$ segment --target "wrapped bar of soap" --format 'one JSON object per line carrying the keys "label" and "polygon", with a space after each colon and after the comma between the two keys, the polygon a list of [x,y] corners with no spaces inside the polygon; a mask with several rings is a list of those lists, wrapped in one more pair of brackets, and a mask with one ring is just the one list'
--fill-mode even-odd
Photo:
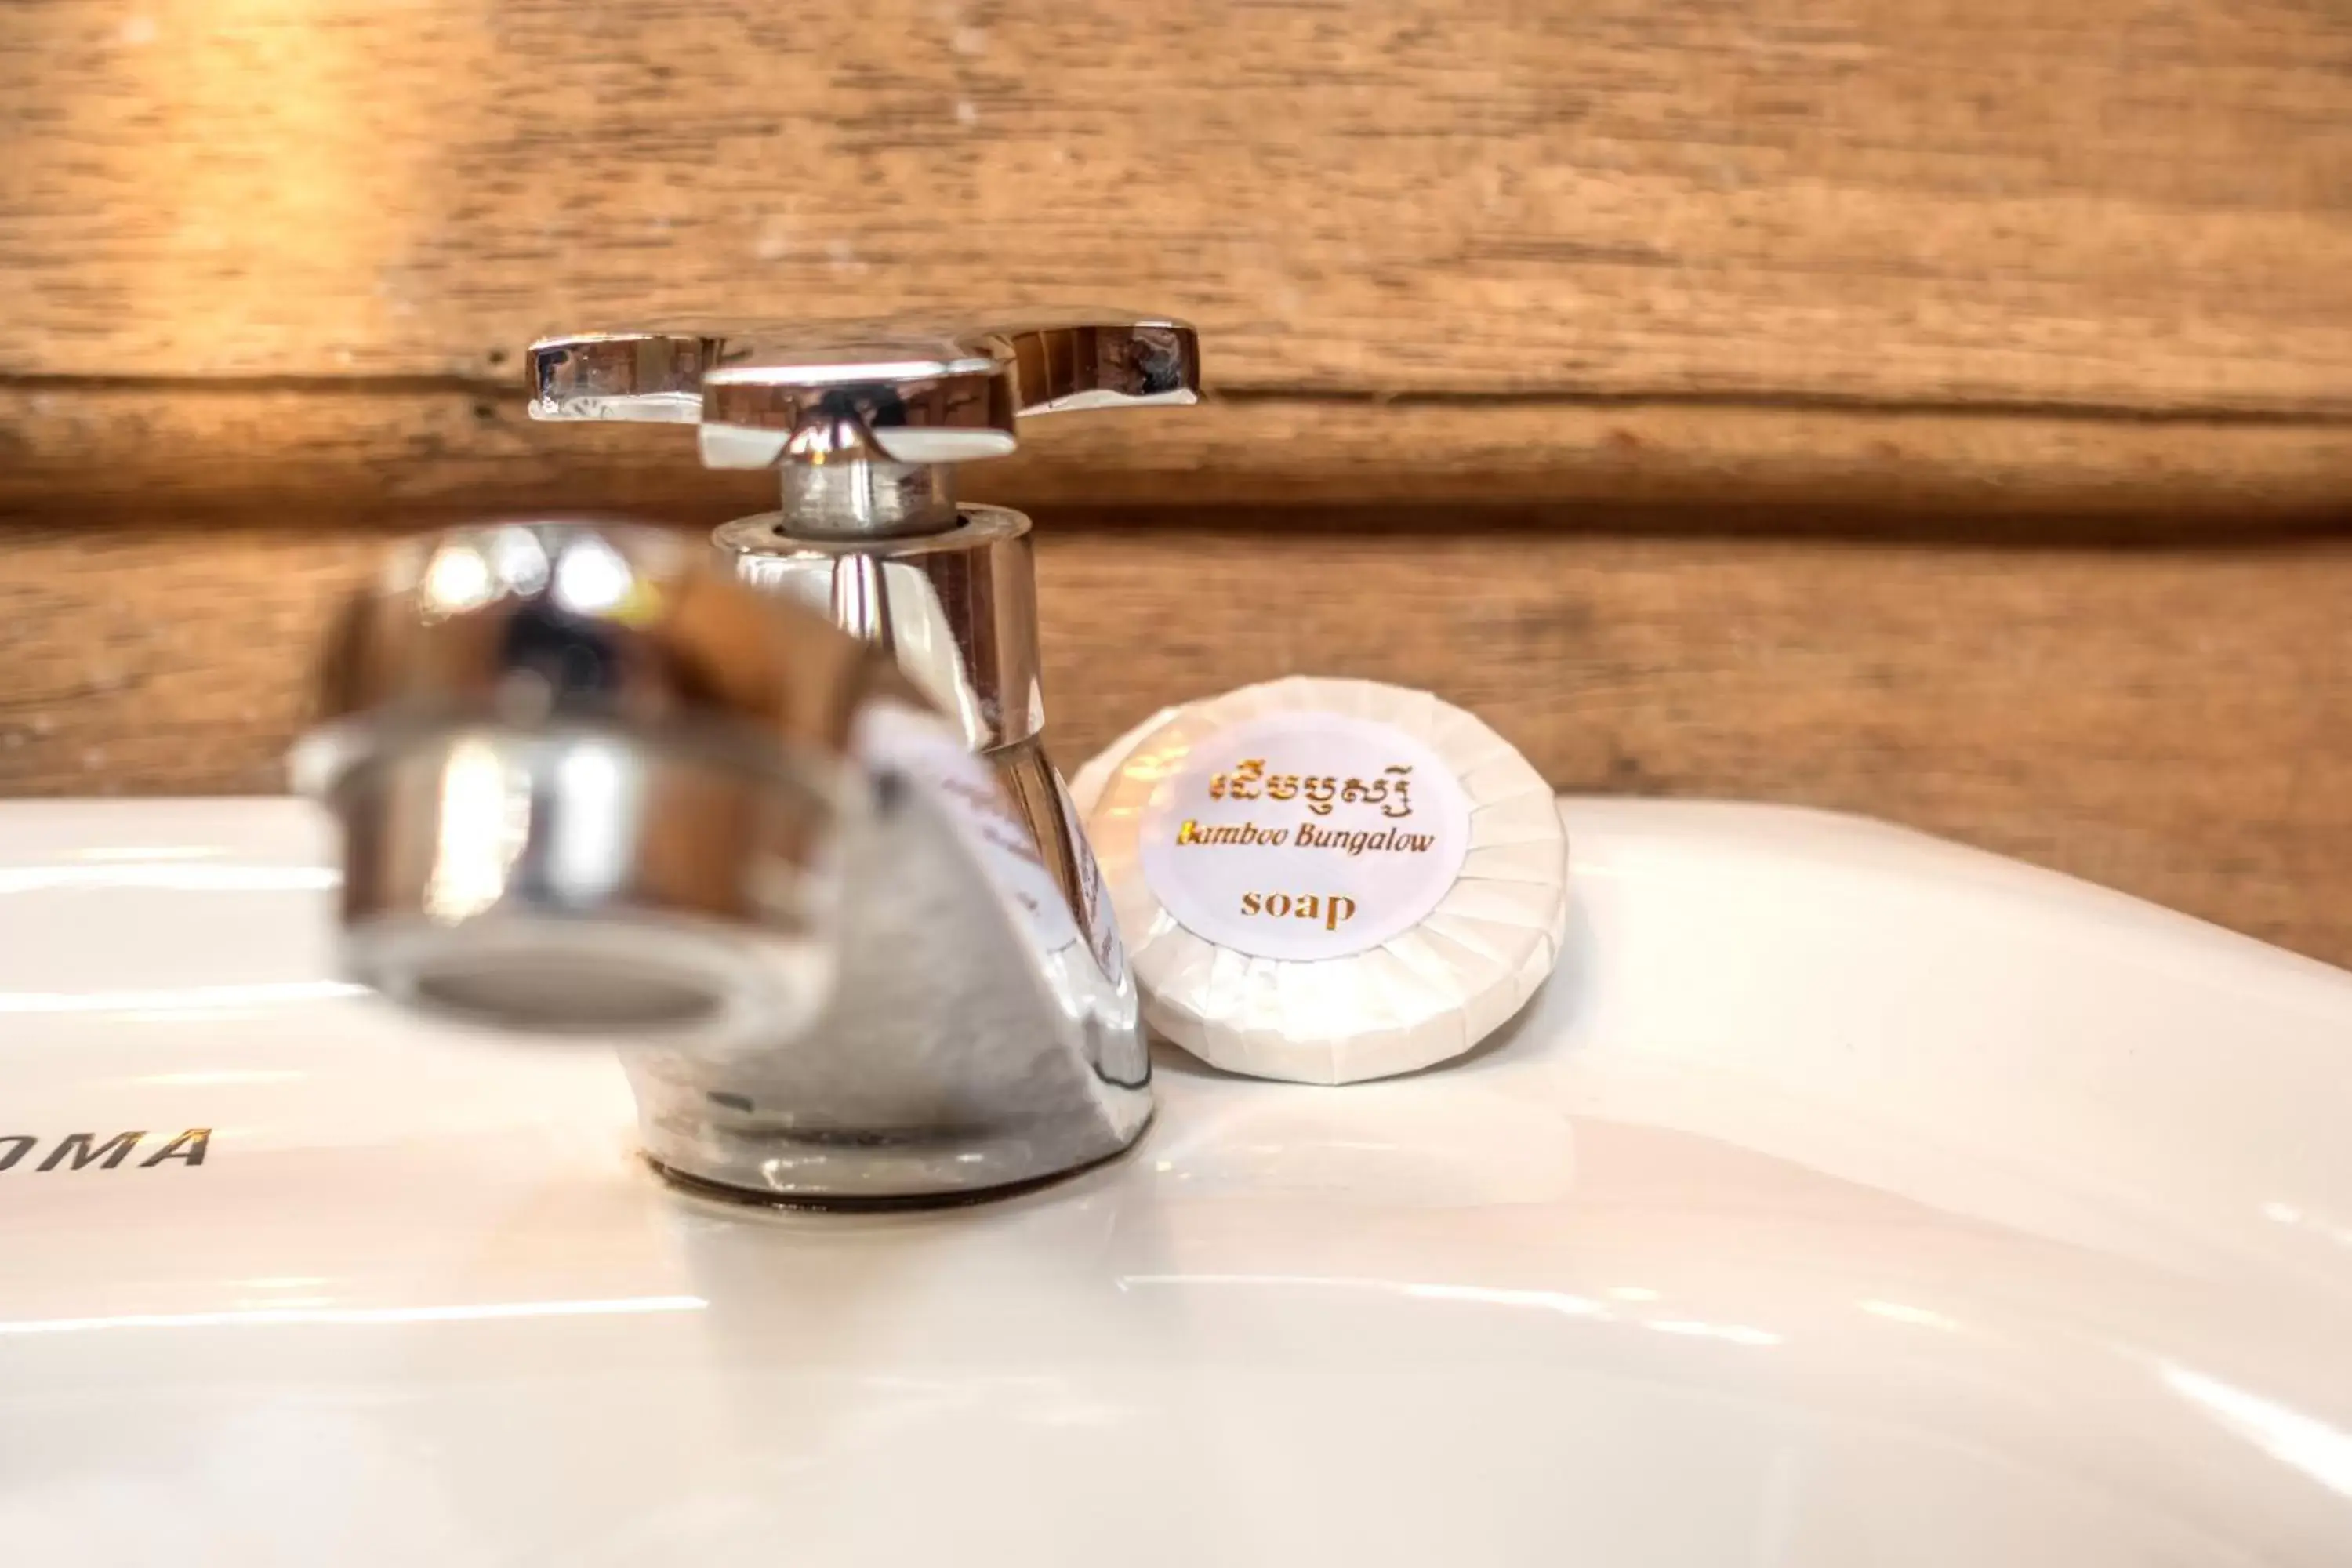
{"label": "wrapped bar of soap", "polygon": [[1158,714],[1080,770],[1072,793],[1087,821],[1152,1027],[1213,1066],[1254,1076],[1335,1085],[1414,1070],[1463,1054],[1518,1011],[1557,963],[1567,912],[1567,843],[1552,791],[1527,761],[1482,721],[1426,693],[1367,681],[1297,677],[1259,685]]}

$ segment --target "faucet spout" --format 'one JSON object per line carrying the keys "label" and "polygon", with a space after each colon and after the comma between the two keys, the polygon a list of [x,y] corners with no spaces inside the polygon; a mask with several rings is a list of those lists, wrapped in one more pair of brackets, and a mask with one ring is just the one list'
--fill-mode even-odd
{"label": "faucet spout", "polygon": [[738,584],[667,533],[567,524],[518,524],[447,533],[402,555],[384,583],[347,605],[324,661],[325,721],[296,749],[296,782],[333,811],[343,828],[342,951],[352,973],[397,1003],[475,1025],[615,1044],[635,1094],[646,1153],[665,1174],[729,1194],[820,1205],[955,1200],[1024,1184],[1109,1157],[1132,1143],[1150,1117],[1149,1071],[1134,991],[1066,799],[1033,739],[988,751],[882,654],[810,610]]}

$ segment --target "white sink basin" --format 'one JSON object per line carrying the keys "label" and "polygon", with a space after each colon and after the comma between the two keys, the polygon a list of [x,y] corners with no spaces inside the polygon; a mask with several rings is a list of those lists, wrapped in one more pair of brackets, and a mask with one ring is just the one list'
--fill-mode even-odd
{"label": "white sink basin", "polygon": [[401,1016],[330,977],[322,824],[297,804],[261,801],[0,807],[0,1537],[10,1563],[295,1564],[1435,1563],[2049,1565],[2352,1563],[2352,976],[2085,885],[1865,822],[1759,807],[1569,802],[1579,908],[1561,975],[1507,1038],[1450,1069],[1339,1090],[1232,1080],[1165,1058],[1159,1121],[1132,1157],[1033,1195],[964,1211],[861,1218],[751,1212],[680,1197],[635,1160],[627,1091],[607,1054],[464,1037]]}

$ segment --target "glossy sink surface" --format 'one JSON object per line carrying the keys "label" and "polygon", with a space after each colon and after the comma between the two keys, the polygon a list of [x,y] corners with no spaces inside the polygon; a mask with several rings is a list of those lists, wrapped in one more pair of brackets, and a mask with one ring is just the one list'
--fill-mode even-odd
{"label": "glossy sink surface", "polygon": [[669,1192],[635,1157],[627,1092],[609,1052],[491,1041],[422,1026],[337,983],[328,962],[324,827],[301,805],[258,801],[0,806],[0,1536],[11,1563],[282,1564],[1013,1563],[2172,1564],[2352,1563],[2352,976],[2105,891],[1885,826],[1776,808],[1570,801],[1578,908],[1563,972],[1507,1037],[1452,1068],[1343,1090],[1247,1082],[1163,1059],[1159,1121],[1132,1157],[1029,1196],[958,1212],[855,1217],[751,1212]]}

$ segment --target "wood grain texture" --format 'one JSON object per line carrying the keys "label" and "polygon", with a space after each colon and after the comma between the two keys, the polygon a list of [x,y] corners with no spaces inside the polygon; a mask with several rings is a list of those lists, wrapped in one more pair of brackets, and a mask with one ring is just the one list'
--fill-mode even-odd
{"label": "wood grain texture", "polygon": [[[1223,505],[1378,501],[1734,503],[1727,517],[1771,518],[1775,504],[1907,515],[2096,513],[2230,534],[2289,520],[2352,520],[2352,426],[2317,420],[2220,423],[2192,418],[2107,419],[2063,414],[1553,402],[1379,402],[1267,396],[1223,398],[1195,409],[1033,421],[1016,458],[966,467],[960,482],[968,498],[1010,504],[1185,504],[1197,519]],[[775,504],[772,479],[697,468],[688,435],[674,427],[531,424],[513,393],[353,384],[341,387],[89,387],[41,390],[0,385],[0,515],[56,522],[127,508],[283,521],[317,518],[413,524],[484,513],[623,509],[680,521],[718,521]]]}
{"label": "wood grain texture", "polygon": [[1123,299],[1200,321],[1217,400],[1190,415],[1037,425],[1023,458],[974,469],[970,494],[1045,508],[1047,646],[1066,759],[1159,702],[1305,668],[1429,685],[1490,715],[1567,787],[1800,800],[1894,817],[2094,877],[2339,960],[2352,959],[2351,697],[2352,12],[2315,0],[1615,0],[1544,7],[1492,0],[882,1],[844,9],[717,0],[37,0],[0,15],[0,792],[268,788],[298,714],[303,667],[331,588],[364,570],[387,530],[482,512],[628,509],[701,523],[767,504],[760,477],[698,474],[677,431],[535,429],[519,417],[518,351],[543,329],[697,310],[829,317]]}
{"label": "wood grain texture", "polygon": [[[467,426],[468,398],[507,398],[520,345],[549,327],[711,308],[817,317],[1122,298],[1201,321],[1214,383],[1236,397],[1276,400],[1266,447],[1235,465],[1276,500],[1354,466],[1367,429],[1397,416],[1384,466],[1460,494],[1602,494],[1654,495],[1652,467],[1582,460],[1622,402],[1687,434],[1667,494],[1704,483],[1706,452],[1848,408],[1917,416],[1907,431],[1822,441],[1809,463],[1834,496],[1901,486],[1960,501],[1990,486],[2078,505],[2085,444],[2113,470],[2147,446],[2252,505],[2302,491],[2315,463],[2340,487],[2352,412],[2352,13],[2313,0],[1614,0],[1549,8],[1487,0],[1076,0],[1052,6],[900,0],[829,9],[724,0],[46,0],[0,8],[0,269],[11,306],[0,381],[51,409],[10,411],[15,433],[76,404],[90,459],[42,482],[105,487],[95,469],[136,442],[152,403],[86,392],[440,395],[352,431],[348,450],[370,480],[426,449],[478,472],[506,449]],[[244,468],[316,468],[303,417],[225,423]],[[1161,436],[1141,426],[1094,438],[1108,468],[1148,456]],[[2004,445],[1957,416],[2068,418]],[[1778,485],[1808,465],[1793,449],[1720,477]],[[1234,416],[1198,459],[1222,469],[1245,444],[1253,415]],[[1517,407],[1411,409],[1413,400],[1498,398]],[[2154,437],[2132,421],[2155,413],[2188,421]]]}
{"label": "wood grain texture", "polygon": [[[1719,516],[1488,514],[1473,529],[1391,510],[1203,530],[1180,518],[1047,517],[1039,552],[1047,672],[1059,758],[1071,763],[1155,706],[1293,671],[1352,674],[1428,687],[1485,715],[1570,790],[1791,800],[1904,821],[2125,889],[2341,963],[2352,955],[2352,542],[2323,536],[2166,550],[2048,543],[2044,527],[1959,539],[1726,524]],[[331,593],[366,571],[382,542],[360,531],[114,525],[0,532],[0,793],[269,790],[301,711],[307,658]]]}

